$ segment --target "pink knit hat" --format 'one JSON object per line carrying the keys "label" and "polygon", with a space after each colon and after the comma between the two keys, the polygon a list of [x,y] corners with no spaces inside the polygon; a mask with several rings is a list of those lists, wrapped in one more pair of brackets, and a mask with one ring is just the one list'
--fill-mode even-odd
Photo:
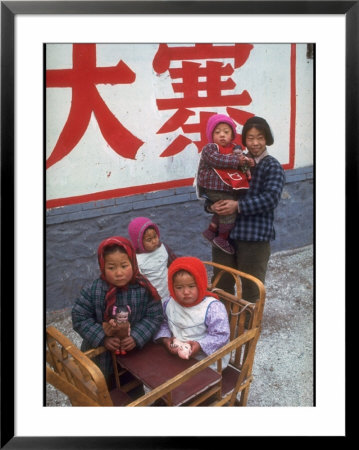
{"label": "pink knit hat", "polygon": [[160,234],[158,226],[148,218],[144,217],[137,217],[130,222],[128,226],[128,232],[133,245],[137,253],[142,253],[146,252],[146,251],[143,245],[143,236],[145,232],[149,227],[153,227],[160,238]]}
{"label": "pink knit hat", "polygon": [[233,133],[233,140],[236,136],[236,126],[234,122],[229,116],[222,114],[216,114],[212,116],[211,116],[208,121],[207,123],[206,132],[207,139],[209,143],[213,143],[213,132],[216,127],[219,123],[225,123],[232,127]]}

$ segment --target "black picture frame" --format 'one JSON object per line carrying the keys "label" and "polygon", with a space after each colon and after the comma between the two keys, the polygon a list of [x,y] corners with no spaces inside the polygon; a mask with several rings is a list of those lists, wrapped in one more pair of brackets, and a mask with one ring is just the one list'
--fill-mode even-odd
{"label": "black picture frame", "polygon": [[[191,437],[180,436],[176,437],[39,437],[15,436],[14,347],[11,337],[14,336],[14,286],[15,282],[14,263],[14,203],[15,199],[14,176],[14,50],[15,16],[19,14],[202,14],[332,14],[345,15],[346,29],[346,121],[345,129],[346,137],[346,192],[352,195],[358,192],[358,118],[359,94],[358,89],[359,71],[358,66],[359,44],[359,1],[166,1],[3,1],[1,5],[1,421],[1,448],[12,449],[64,449],[87,448],[91,449],[134,448],[193,448],[216,445],[217,438]],[[350,249],[354,248],[352,239],[357,240],[357,221],[352,217],[348,221],[349,195],[346,199],[346,236],[351,236],[350,247],[346,246],[346,264],[350,259]],[[346,286],[349,293],[352,280],[346,275]],[[226,437],[219,437],[222,446]]]}

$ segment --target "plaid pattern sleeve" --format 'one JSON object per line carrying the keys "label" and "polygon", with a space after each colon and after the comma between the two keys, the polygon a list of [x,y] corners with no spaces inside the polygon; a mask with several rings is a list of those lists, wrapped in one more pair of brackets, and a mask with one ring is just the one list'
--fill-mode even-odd
{"label": "plaid pattern sleeve", "polygon": [[[105,306],[105,296],[109,287],[102,279],[97,279],[82,289],[79,296],[75,301],[72,311],[72,320],[74,329],[83,339],[81,346],[81,350],[85,352],[90,349],[103,345],[105,336],[102,326],[103,317]],[[93,358],[93,360],[99,367],[108,382],[110,374],[114,371],[110,352],[107,351]]]}
{"label": "plaid pattern sleeve", "polygon": [[252,172],[252,178],[250,182],[250,188],[242,199],[239,200],[239,213],[234,228],[231,233],[231,238],[236,240],[253,241],[269,241],[275,238],[275,232],[273,224],[274,220],[274,210],[277,206],[280,200],[285,181],[285,176],[284,171],[279,162],[273,157],[268,155],[256,166]]}
{"label": "plaid pattern sleeve", "polygon": [[208,144],[202,149],[198,170],[197,181],[198,185],[204,188],[213,190],[230,191],[233,189],[224,183],[212,168],[221,169],[236,169],[239,167],[240,159],[239,155],[233,154],[222,154],[220,153],[216,144]]}
{"label": "plaid pattern sleeve", "polygon": [[102,326],[104,307],[104,301],[107,290],[107,284],[100,279],[97,279],[89,285],[82,289],[79,296],[75,301],[72,311],[72,320],[74,329],[88,344],[89,348],[93,347],[94,348],[102,345],[105,335]]}

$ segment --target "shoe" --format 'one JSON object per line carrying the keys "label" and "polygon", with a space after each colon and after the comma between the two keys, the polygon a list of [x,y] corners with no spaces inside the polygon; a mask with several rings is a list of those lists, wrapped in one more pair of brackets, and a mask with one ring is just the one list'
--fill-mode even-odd
{"label": "shoe", "polygon": [[216,233],[208,229],[206,230],[202,233],[202,234],[204,238],[211,242],[212,242],[215,237],[216,237]]}
{"label": "shoe", "polygon": [[228,254],[232,255],[236,252],[235,251],[232,245],[226,240],[220,236],[218,236],[213,239],[212,244],[219,248],[220,249],[224,252]]}

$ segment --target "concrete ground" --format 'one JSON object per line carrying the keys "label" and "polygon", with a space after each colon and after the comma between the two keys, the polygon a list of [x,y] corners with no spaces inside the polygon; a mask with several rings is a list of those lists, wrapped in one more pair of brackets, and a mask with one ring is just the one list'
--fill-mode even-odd
{"label": "concrete ground", "polygon": [[[307,246],[302,248],[274,253],[271,257],[268,269],[266,283],[266,290],[267,294],[262,325],[262,333],[257,346],[253,370],[254,379],[251,385],[248,402],[248,407],[313,406],[313,292],[313,246]],[[53,325],[79,346],[82,338],[72,329],[70,310],[47,313],[46,325]],[[48,385],[46,389],[46,406],[71,406],[64,395]]]}

